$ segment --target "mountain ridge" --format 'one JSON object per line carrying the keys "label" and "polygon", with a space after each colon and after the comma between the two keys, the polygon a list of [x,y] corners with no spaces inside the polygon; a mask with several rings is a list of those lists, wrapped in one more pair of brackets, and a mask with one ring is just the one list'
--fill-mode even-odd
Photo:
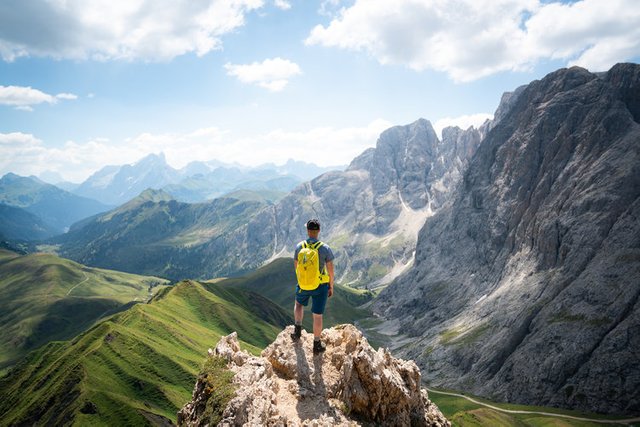
{"label": "mountain ridge", "polygon": [[325,172],[339,167],[321,167],[314,164],[290,159],[284,164],[279,166],[271,163],[250,167],[216,161],[194,161],[179,169],[174,168],[167,163],[165,155],[161,153],[152,153],[131,164],[105,166],[94,173],[84,181],[73,188],[73,193],[98,200],[110,205],[120,205],[137,196],[147,188],[163,189],[182,202],[204,202],[237,190],[247,189],[289,191],[302,181],[311,179]]}
{"label": "mountain ridge", "polygon": [[42,181],[35,177],[24,177],[11,173],[7,173],[0,180],[0,203],[23,209],[33,214],[50,227],[54,228],[57,234],[62,233],[77,221],[109,209],[109,207],[95,200],[79,196]]}
{"label": "mountain ridge", "polygon": [[632,414],[640,412],[638,404],[637,364],[630,362],[640,349],[640,343],[626,338],[640,323],[638,304],[640,289],[638,210],[640,206],[640,156],[638,150],[640,127],[633,112],[638,99],[624,97],[640,88],[640,65],[618,64],[601,77],[578,67],[558,70],[524,88],[481,143],[456,194],[442,210],[428,220],[420,232],[414,268],[383,291],[372,307],[380,314],[400,324],[399,331],[413,340],[400,353],[415,358],[436,386],[461,389],[496,400],[583,409],[607,413]]}

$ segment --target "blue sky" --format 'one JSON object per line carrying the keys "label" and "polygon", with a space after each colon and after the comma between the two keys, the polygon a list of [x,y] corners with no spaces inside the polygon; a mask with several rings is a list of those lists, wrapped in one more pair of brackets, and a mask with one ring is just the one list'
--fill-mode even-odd
{"label": "blue sky", "polygon": [[494,113],[501,95],[561,67],[578,64],[596,72],[606,70],[619,61],[637,62],[640,57],[640,7],[635,0],[587,0],[567,2],[528,0],[350,0],[242,0],[158,1],[8,0],[0,3],[0,175],[10,171],[24,175],[56,172],[65,179],[78,182],[105,165],[131,163],[151,152],[164,152],[169,163],[180,168],[190,161],[215,159],[252,165],[268,162],[283,163],[289,158],[325,165],[345,164],[366,148],[374,145],[381,130],[425,117],[439,129],[446,124],[477,125]]}

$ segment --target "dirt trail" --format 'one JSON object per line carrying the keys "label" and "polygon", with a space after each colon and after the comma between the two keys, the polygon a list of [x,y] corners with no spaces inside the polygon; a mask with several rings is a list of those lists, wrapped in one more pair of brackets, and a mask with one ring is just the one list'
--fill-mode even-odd
{"label": "dirt trail", "polygon": [[479,405],[487,407],[504,413],[517,414],[530,414],[566,418],[581,421],[586,421],[605,424],[628,424],[640,422],[640,417],[624,419],[611,420],[588,418],[555,413],[531,411],[519,410],[512,410],[504,409],[488,404],[482,402],[465,395],[434,390],[427,388],[429,393],[442,394],[452,396],[461,397]]}

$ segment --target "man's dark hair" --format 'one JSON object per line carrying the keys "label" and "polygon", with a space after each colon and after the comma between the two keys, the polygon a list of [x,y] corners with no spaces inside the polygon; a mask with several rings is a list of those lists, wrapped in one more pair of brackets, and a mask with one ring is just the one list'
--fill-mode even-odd
{"label": "man's dark hair", "polygon": [[306,228],[309,230],[320,230],[320,224],[318,220],[316,219],[310,219],[306,224]]}

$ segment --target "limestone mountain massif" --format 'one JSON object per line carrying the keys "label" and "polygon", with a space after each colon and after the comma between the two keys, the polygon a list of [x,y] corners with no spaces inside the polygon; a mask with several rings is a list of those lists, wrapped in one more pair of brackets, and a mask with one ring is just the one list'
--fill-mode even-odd
{"label": "limestone mountain massif", "polygon": [[[312,355],[313,336],[305,332],[298,342],[292,343],[290,336],[294,327],[287,327],[262,353],[261,357],[252,356],[240,349],[236,332],[221,338],[215,349],[210,351],[210,358],[222,358],[232,375],[226,389],[218,380],[222,373],[213,378],[204,371],[196,382],[192,399],[178,413],[178,426],[233,425],[348,426],[377,425],[451,426],[435,405],[428,398],[427,391],[421,387],[420,372],[415,363],[394,358],[384,349],[374,350],[354,325],[341,325],[323,331],[323,339],[327,344],[326,353],[319,355]],[[220,399],[224,387],[228,395],[228,399]],[[211,381],[218,381],[218,387],[212,386]]]}
{"label": "limestone mountain massif", "polygon": [[606,73],[596,75],[578,67],[557,71],[511,94],[477,150],[455,195],[420,229],[414,267],[382,292],[373,309],[410,340],[397,342],[400,355],[417,360],[430,384],[461,390],[503,401],[574,408],[605,413],[640,414],[640,207],[640,65],[620,63]]}

